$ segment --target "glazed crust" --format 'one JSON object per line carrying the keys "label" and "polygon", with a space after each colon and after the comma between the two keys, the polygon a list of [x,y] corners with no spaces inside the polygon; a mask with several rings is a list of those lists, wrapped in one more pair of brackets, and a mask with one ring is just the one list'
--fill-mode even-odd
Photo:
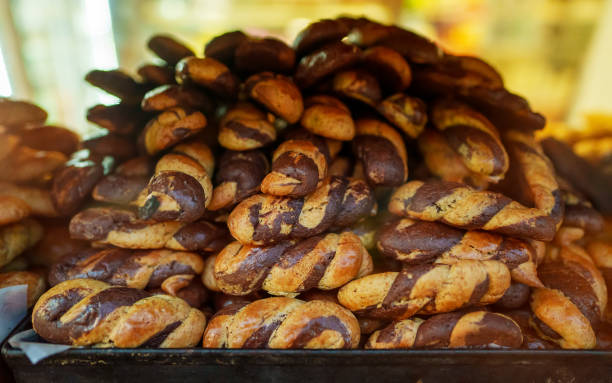
{"label": "glazed crust", "polygon": [[214,167],[214,158],[208,146],[200,142],[194,141],[177,145],[172,152],[163,156],[157,163],[154,174],[145,191],[138,200],[139,216],[144,219],[152,219],[156,221],[169,221],[194,222],[202,216],[212,197],[212,183],[211,179]]}
{"label": "glazed crust", "polygon": [[167,250],[134,251],[117,248],[101,249],[91,248],[65,257],[51,267],[49,274],[49,283],[53,286],[67,280],[84,278],[100,280],[114,285],[147,290],[153,292],[159,290],[166,294],[181,297],[194,307],[200,307],[206,299],[206,292],[199,280],[199,276],[204,268],[204,261],[198,254],[187,252]]}
{"label": "glazed crust", "polygon": [[152,156],[196,134],[206,127],[207,123],[206,117],[201,112],[187,109],[180,107],[176,107],[165,110],[147,123],[139,139],[145,153]]}
{"label": "glazed crust", "polygon": [[43,294],[34,307],[32,317],[33,329],[48,342],[84,346],[130,348],[135,347],[166,348],[176,348],[193,347],[200,341],[206,321],[205,316],[199,310],[192,308],[182,299],[166,295],[151,295],[145,291],[126,287],[112,286],[104,282],[88,279],[75,279],[60,283]]}
{"label": "glazed crust", "polygon": [[215,258],[214,273],[217,287],[223,292],[230,295],[246,295],[261,289],[273,295],[294,296],[301,292],[315,288],[326,290],[338,288],[351,280],[370,274],[373,268],[371,257],[356,235],[347,232],[340,234],[330,234],[314,236],[299,242],[284,242],[268,247],[255,247],[242,245],[238,242],[229,243]]}
{"label": "glazed crust", "polygon": [[464,307],[481,306],[493,303],[501,298],[510,285],[510,272],[504,264],[498,261],[459,260],[452,264],[431,264],[407,266],[400,272],[387,272],[374,274],[349,282],[338,291],[338,299],[342,305],[360,316],[390,319],[405,319],[417,314],[433,314],[453,311]]}
{"label": "glazed crust", "polygon": [[276,129],[263,112],[250,103],[242,102],[236,104],[228,110],[221,120],[218,136],[219,144],[223,147],[230,150],[241,151],[256,149],[267,145],[275,141],[277,136]]}
{"label": "glazed crust", "polygon": [[269,162],[264,153],[258,150],[248,151],[232,151],[228,150],[220,158],[218,169],[215,175],[215,185],[211,201],[207,209],[213,211],[229,208],[233,207],[237,203],[259,191],[261,182],[269,170]]}
{"label": "glazed crust", "polygon": [[509,269],[513,280],[535,287],[544,287],[536,274],[535,252],[529,244],[523,241],[486,232],[473,230],[469,231],[459,230],[436,222],[416,221],[405,218],[387,224],[379,231],[377,246],[383,255],[393,258],[407,264],[437,263],[450,264],[461,259],[490,260],[497,260],[505,264]]}
{"label": "glazed crust", "polygon": [[366,349],[398,349],[421,348],[465,348],[470,349],[499,348],[519,348],[524,340],[521,329],[517,323],[509,317],[503,314],[485,311],[459,311],[457,312],[440,314],[432,316],[425,320],[418,319],[408,319],[394,322],[371,335],[365,346]]}
{"label": "glazed crust", "polygon": [[326,301],[313,301],[305,302],[296,299],[283,297],[275,297],[258,300],[249,304],[241,303],[228,306],[218,312],[210,321],[204,334],[203,348],[262,348],[285,349],[346,349],[357,348],[360,337],[359,325],[356,318],[347,310],[336,304]]}
{"label": "glazed crust", "polygon": [[227,230],[223,225],[201,220],[191,223],[183,223],[175,221],[157,222],[140,220],[134,212],[115,208],[88,208],[77,214],[71,219],[69,227],[72,238],[93,241],[99,244],[108,244],[123,248],[136,249],[158,249],[165,248],[182,251],[220,251],[231,239]]}
{"label": "glazed crust", "polygon": [[304,140],[288,140],[280,144],[275,151],[272,158],[272,167],[271,172],[267,174],[261,183],[261,191],[264,193],[278,196],[299,197],[305,196],[314,192],[322,183],[327,176],[327,167],[328,165],[326,157],[315,144]]}
{"label": "glazed crust", "polygon": [[243,244],[248,245],[266,245],[293,238],[305,238],[320,234],[332,227],[345,227],[372,213],[375,206],[373,191],[364,181],[339,177],[331,177],[326,180],[315,192],[303,198],[278,197],[264,194],[258,194],[245,199],[233,209],[228,218],[227,225],[233,237]]}
{"label": "glazed crust", "polygon": [[404,142],[400,134],[393,128],[382,121],[369,118],[363,118],[356,121],[356,135],[353,141],[353,152],[357,161],[357,165],[363,169],[363,173],[368,183],[374,186],[398,186],[405,182],[408,176],[407,154]]}
{"label": "glazed crust", "polygon": [[396,93],[382,100],[376,107],[379,113],[383,116],[396,127],[402,130],[405,134],[411,138],[417,138],[424,129],[428,120],[427,115],[426,104],[421,100],[415,97],[411,97],[401,93]]}
{"label": "glazed crust", "polygon": [[509,167],[509,159],[496,128],[490,122],[487,118],[465,104],[450,100],[443,100],[435,103],[431,113],[434,126],[441,132],[450,145],[457,153],[466,167],[472,172],[479,174],[491,182],[497,182],[503,178]]}

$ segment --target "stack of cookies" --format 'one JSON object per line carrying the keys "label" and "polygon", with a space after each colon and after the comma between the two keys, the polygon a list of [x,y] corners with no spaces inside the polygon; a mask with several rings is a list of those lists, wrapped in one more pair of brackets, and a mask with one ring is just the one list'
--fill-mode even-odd
{"label": "stack of cookies", "polygon": [[292,46],[273,38],[259,38],[234,30],[206,43],[203,57],[169,36],[154,36],[147,44],[160,60],[140,67],[138,80],[119,70],[90,72],[85,80],[120,99],[117,105],[97,105],[88,110],[87,119],[105,128],[106,134],[82,142],[69,161],[53,173],[50,196],[56,213],[69,219],[70,240],[89,243],[54,263],[49,274],[50,290],[38,301],[33,313],[33,328],[48,341],[82,345],[129,347],[191,347],[201,342],[207,348],[610,348],[605,273],[612,269],[609,238],[599,235],[604,219],[567,177],[561,178],[534,135],[546,122],[524,99],[506,90],[499,72],[479,58],[451,55],[432,42],[410,31],[360,18],[315,21],[299,34]]}

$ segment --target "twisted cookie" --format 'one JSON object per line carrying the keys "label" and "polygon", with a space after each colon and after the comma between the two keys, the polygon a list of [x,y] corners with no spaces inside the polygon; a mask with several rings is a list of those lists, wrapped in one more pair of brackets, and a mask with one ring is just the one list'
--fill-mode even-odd
{"label": "twisted cookie", "polygon": [[466,348],[470,349],[493,348],[519,348],[524,340],[521,329],[515,321],[506,315],[485,311],[460,311],[435,315],[425,320],[419,319],[408,319],[394,322],[383,329],[372,334],[365,345],[366,349],[394,349],[417,348]]}
{"label": "twisted cookie", "polygon": [[175,221],[157,222],[139,220],[133,211],[110,208],[89,208],[78,213],[71,219],[69,227],[72,238],[98,242],[124,248],[139,249],[154,249],[165,248],[183,251],[200,251],[213,252],[221,250],[231,239],[224,225],[215,224],[202,220],[190,223],[183,223]]}
{"label": "twisted cookie", "polygon": [[380,102],[377,106],[378,112],[394,125],[400,129],[411,138],[415,138],[419,136],[425,127],[427,120],[426,104],[421,100],[417,98],[408,96],[402,93],[398,93],[388,97]]}
{"label": "twisted cookie", "polygon": [[510,284],[510,274],[507,267],[499,261],[458,260],[452,264],[426,264],[405,267],[401,272],[387,272],[369,275],[348,283],[339,290],[338,299],[342,305],[360,316],[391,319],[405,319],[417,314],[431,314],[447,312],[470,306],[482,306],[493,303],[500,299]]}
{"label": "twisted cookie", "polygon": [[256,245],[266,245],[292,238],[305,238],[322,233],[331,227],[345,227],[372,213],[375,203],[373,191],[364,181],[333,176],[329,178],[313,193],[303,198],[278,197],[264,194],[257,194],[244,200],[233,209],[228,218],[227,225],[233,237],[243,244]]}
{"label": "twisted cookie", "polygon": [[316,95],[305,99],[305,108],[300,122],[303,127],[314,134],[327,138],[344,141],[352,140],[355,134],[355,127],[350,110],[346,105],[336,98],[325,95]]}
{"label": "twisted cookie", "polygon": [[451,264],[461,259],[490,260],[498,260],[509,268],[513,280],[535,287],[543,287],[542,282],[538,279],[535,260],[535,252],[529,244],[520,240],[481,231],[463,231],[435,222],[416,221],[405,218],[389,223],[379,231],[377,246],[383,255],[393,258],[408,264],[428,263],[432,261],[436,263]]}
{"label": "twisted cookie", "polygon": [[221,120],[218,136],[219,144],[223,147],[231,150],[242,151],[260,148],[269,144],[276,140],[277,134],[275,127],[268,119],[265,113],[260,110],[250,103],[242,102],[236,104],[228,110]]}
{"label": "twisted cookie", "polygon": [[206,117],[199,111],[191,110],[179,107],[175,107],[164,111],[148,122],[143,130],[140,134],[139,141],[145,153],[152,156],[194,135],[206,127],[207,123]]}
{"label": "twisted cookie", "polygon": [[366,180],[373,186],[398,186],[405,182],[408,176],[407,155],[403,139],[397,131],[387,124],[379,120],[373,119],[366,118],[356,121],[356,135],[353,141],[353,151],[357,161],[357,166],[361,168]]}
{"label": "twisted cookie", "polygon": [[53,286],[68,280],[87,278],[106,282],[114,285],[147,290],[151,292],[159,290],[166,294],[180,297],[185,300],[193,307],[199,307],[207,300],[206,291],[200,281],[199,274],[203,272],[204,262],[198,254],[185,252],[166,250],[134,251],[117,248],[101,249],[90,248],[63,258],[52,266],[49,273],[49,283]]}
{"label": "twisted cookie", "polygon": [[207,209],[213,211],[229,208],[246,198],[258,192],[262,180],[268,172],[269,168],[269,163],[264,153],[258,150],[248,151],[228,151],[221,156],[215,178],[216,183],[210,203]]}
{"label": "twisted cookie", "polygon": [[479,191],[461,183],[442,181],[411,181],[398,188],[392,195],[388,208],[392,214],[428,221],[439,221],[456,227],[468,229],[480,229],[497,232],[504,235],[548,241],[553,238],[560,220],[559,213],[563,211],[563,204],[557,189],[552,194],[554,204],[547,209],[535,208],[529,208],[499,193],[488,191]]}
{"label": "twisted cookie", "polygon": [[607,291],[604,278],[586,252],[576,245],[562,245],[558,252],[552,252],[548,254],[549,258],[538,269],[539,275],[546,288],[535,289],[532,293],[530,305],[535,317],[531,324],[538,334],[544,339],[560,345],[562,348],[577,349],[595,348],[597,342],[596,331],[601,324],[607,303]]}
{"label": "twisted cookie", "polygon": [[497,182],[503,178],[509,166],[508,155],[500,139],[498,131],[484,116],[466,105],[450,100],[445,100],[435,103],[432,112],[432,122],[443,135],[451,147],[455,150],[469,170],[482,176],[491,182]]}
{"label": "twisted cookie", "polygon": [[314,236],[299,242],[287,241],[268,247],[255,247],[242,245],[238,242],[234,242],[225,247],[216,257],[214,268],[216,283],[222,292],[232,295],[246,295],[261,289],[273,295],[283,295],[294,296],[301,292],[315,288],[326,290],[338,288],[351,280],[371,273],[373,267],[371,258],[356,235],[349,232],[339,234],[330,234]]}
{"label": "twisted cookie", "polygon": [[290,78],[269,72],[262,72],[251,76],[245,81],[244,85],[246,93],[253,99],[270,111],[283,119],[290,124],[298,123],[303,111],[303,103],[302,96],[300,91]]}
{"label": "twisted cookie", "polygon": [[202,216],[211,199],[212,193],[212,186],[211,177],[214,166],[214,158],[211,151],[205,144],[196,141],[176,146],[171,153],[164,155],[157,163],[154,175],[151,179],[144,194],[139,199],[138,204],[140,217],[144,219],[152,219],[156,221],[163,221],[174,220],[184,222],[193,222]]}
{"label": "twisted cookie", "polygon": [[[608,295],[608,302],[612,302],[612,243],[606,241],[596,240],[588,243],[586,249],[601,273],[606,283]],[[612,304],[607,304],[604,314],[604,318],[607,322],[612,323]]]}
{"label": "twisted cookie", "polygon": [[301,197],[305,196],[314,192],[327,175],[327,161],[326,157],[315,144],[304,140],[289,140],[280,144],[273,154],[271,172],[266,175],[261,184],[261,191],[264,193],[278,196]]}
{"label": "twisted cookie", "polygon": [[19,198],[5,195],[0,195],[0,225],[4,225],[17,222],[25,218],[30,215],[31,210],[28,204],[23,200]]}
{"label": "twisted cookie", "polygon": [[195,346],[201,338],[206,321],[205,316],[198,310],[192,308],[180,298],[164,295],[151,295],[143,290],[114,286],[101,281],[86,279],[77,279],[63,282],[55,286],[42,295],[34,307],[32,317],[33,329],[48,342],[85,346],[131,348],[135,347],[176,348]]}
{"label": "twisted cookie", "polygon": [[227,306],[216,313],[211,319],[204,333],[203,348],[261,348],[284,349],[343,349],[358,348],[360,333],[359,325],[356,319],[350,312],[338,305],[327,301],[316,301],[304,302],[297,299],[281,297],[275,297],[258,300],[251,303],[244,302]]}
{"label": "twisted cookie", "polygon": [[154,164],[151,158],[147,156],[141,156],[128,160],[117,167],[114,172],[102,178],[95,186],[92,191],[92,198],[97,201],[116,204],[127,204],[135,200],[141,191],[145,189],[154,170]]}

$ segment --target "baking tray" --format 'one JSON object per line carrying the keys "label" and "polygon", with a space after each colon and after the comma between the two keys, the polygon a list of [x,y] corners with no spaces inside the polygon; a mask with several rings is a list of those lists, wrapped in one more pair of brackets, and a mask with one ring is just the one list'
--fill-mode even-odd
{"label": "baking tray", "polygon": [[[13,348],[7,343],[2,348],[2,356],[11,369],[17,382],[136,382],[147,381],[153,383],[169,381],[176,382],[309,382],[385,382],[400,381],[404,383],[457,382],[560,382],[612,382],[612,351],[572,351],[566,350],[544,351],[516,350],[384,350],[376,351],[354,350],[243,350],[193,349],[72,349],[32,365],[21,350]],[[15,331],[22,331],[30,327],[26,320]]]}

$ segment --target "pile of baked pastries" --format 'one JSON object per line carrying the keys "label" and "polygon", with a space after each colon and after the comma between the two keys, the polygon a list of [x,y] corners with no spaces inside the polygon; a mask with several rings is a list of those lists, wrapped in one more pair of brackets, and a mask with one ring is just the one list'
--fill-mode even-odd
{"label": "pile of baked pastries", "polygon": [[[478,58],[452,55],[425,38],[398,27],[382,25],[366,19],[342,18],[314,22],[299,34],[291,47],[276,38],[257,38],[235,30],[208,41],[202,57],[169,36],[154,36],[147,45],[161,60],[138,68],[138,80],[118,70],[89,72],[85,80],[122,100],[117,105],[96,105],[87,111],[87,119],[105,129],[104,135],[77,142],[68,131],[44,126],[45,113],[33,105],[9,101],[0,102],[0,123],[6,127],[4,143],[15,143],[1,154],[9,167],[2,168],[2,216],[16,216],[2,228],[2,262],[6,264],[43,236],[42,242],[24,253],[31,265],[48,266],[49,289],[36,301],[31,318],[34,330],[48,342],[100,347],[309,348],[528,348],[610,348],[612,337],[605,275],[612,284],[612,244],[601,215],[569,177],[561,178],[534,135],[546,122],[524,99],[507,91],[497,70]],[[42,154],[55,160],[29,163]],[[560,142],[550,142],[551,150],[564,150]],[[37,224],[27,214],[46,217]]]}

